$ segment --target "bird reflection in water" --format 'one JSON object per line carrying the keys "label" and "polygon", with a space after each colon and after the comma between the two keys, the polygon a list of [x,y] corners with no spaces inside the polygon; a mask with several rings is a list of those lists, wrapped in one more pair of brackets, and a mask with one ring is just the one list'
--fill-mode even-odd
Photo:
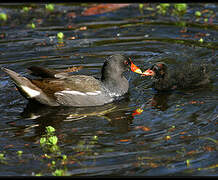
{"label": "bird reflection in water", "polygon": [[172,93],[166,92],[162,92],[164,93],[157,93],[152,96],[153,97],[149,99],[141,105],[139,106],[138,107],[138,108],[134,110],[132,114],[133,116],[138,115],[139,115],[145,110],[143,109],[150,108],[154,108],[158,110],[164,111],[168,109],[169,107],[168,103],[168,99],[171,94]]}
{"label": "bird reflection in water", "polygon": [[[104,121],[104,125],[102,126],[102,130],[108,127],[108,122],[111,128],[113,126],[114,131],[125,132],[129,131],[129,125],[132,123],[133,117],[131,113],[133,109],[130,107],[128,107],[128,103],[122,102],[126,100],[121,100],[123,101],[107,104],[103,106],[91,107],[82,107],[78,108],[72,107],[51,107],[43,105],[36,103],[29,102],[21,114],[22,119],[15,121],[9,122],[10,126],[16,127],[15,136],[24,136],[27,141],[35,141],[44,134],[47,126],[51,126],[55,128],[58,135],[66,131],[70,132],[75,126],[73,123],[80,121],[81,122],[83,121],[86,122],[85,127],[91,127],[94,119],[96,122],[94,123],[99,123],[99,121]],[[63,128],[66,128],[66,124],[70,124],[69,123],[73,125],[67,127],[64,131]],[[32,136],[26,135],[28,132]],[[105,119],[107,123],[105,126]],[[85,123],[81,123],[83,126]],[[78,128],[82,128],[84,127],[79,127]],[[95,131],[95,129],[92,130]]]}

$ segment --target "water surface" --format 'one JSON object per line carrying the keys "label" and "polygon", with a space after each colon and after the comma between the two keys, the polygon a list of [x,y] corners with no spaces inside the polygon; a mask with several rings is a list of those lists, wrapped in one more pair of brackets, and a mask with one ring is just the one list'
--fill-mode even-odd
{"label": "water surface", "polygon": [[[218,100],[217,95],[218,86],[217,81],[217,68],[212,73],[212,82],[206,87],[179,91],[168,93],[157,93],[151,87],[151,80],[134,73],[126,74],[130,83],[129,92],[126,99],[99,107],[82,108],[64,107],[48,107],[29,103],[19,93],[8,76],[0,71],[0,110],[1,114],[0,131],[0,153],[4,155],[0,164],[0,175],[30,176],[39,174],[44,175],[54,175],[55,170],[62,169],[65,175],[88,176],[100,175],[121,176],[163,176],[167,175],[184,176],[218,176],[217,140],[218,136],[217,129],[218,110],[217,105]],[[33,5],[30,11],[24,12],[22,8],[28,5],[22,4],[0,5],[0,11],[8,14],[8,21],[0,21],[0,65],[14,70],[24,76],[28,76],[27,67],[35,65],[56,69],[64,69],[72,67],[83,67],[77,72],[71,73],[99,76],[105,57],[117,53],[121,53],[131,58],[138,66],[144,70],[151,64],[162,60],[173,67],[178,67],[180,63],[203,62],[209,63],[215,59],[215,68],[218,51],[217,40],[218,35],[217,4],[189,4],[186,14],[179,19],[170,14],[162,15],[148,8],[156,8],[158,4],[144,4],[144,9],[140,11],[139,4],[131,4],[113,11],[85,16],[82,12],[89,8],[92,4],[56,4],[53,12],[46,11],[44,4]],[[61,153],[59,157],[42,149],[39,142],[47,126],[54,127]],[[64,38],[61,43],[56,36],[58,32],[64,32]],[[198,20],[195,15],[195,11],[201,11],[203,15]],[[135,109],[143,110],[138,115],[134,115]],[[62,162],[61,155],[67,155],[67,160]],[[35,23],[35,28],[28,27],[30,23]],[[52,158],[45,158],[46,152]],[[178,22],[186,22],[185,27]],[[22,151],[22,155],[18,157],[18,151]],[[205,22],[204,18],[208,18],[208,22]],[[53,160],[56,164],[51,166]],[[199,41],[202,37],[203,42]]]}

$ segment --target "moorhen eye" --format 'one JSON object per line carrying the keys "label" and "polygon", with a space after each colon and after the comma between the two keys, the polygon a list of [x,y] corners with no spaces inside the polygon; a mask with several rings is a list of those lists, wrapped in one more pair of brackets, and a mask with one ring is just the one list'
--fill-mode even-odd
{"label": "moorhen eye", "polygon": [[130,63],[126,60],[125,59],[124,64],[128,65]]}

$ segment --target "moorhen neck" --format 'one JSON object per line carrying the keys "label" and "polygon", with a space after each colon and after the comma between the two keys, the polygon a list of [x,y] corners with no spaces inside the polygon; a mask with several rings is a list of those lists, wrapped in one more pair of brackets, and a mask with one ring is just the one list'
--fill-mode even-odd
{"label": "moorhen neck", "polygon": [[157,62],[144,72],[143,72],[142,76],[152,76],[153,82],[153,86],[156,90],[160,91],[171,90],[179,89],[192,88],[203,85],[207,84],[210,82],[210,78],[211,64],[200,64],[195,63],[189,64],[182,64],[174,68],[170,69],[166,63],[162,62]]}
{"label": "moorhen neck", "polygon": [[46,105],[53,106],[73,106],[77,107],[90,106],[97,106],[112,102],[113,101],[127,93],[129,87],[129,83],[122,73],[130,69],[134,72],[137,68],[130,59],[120,54],[116,54],[111,56],[107,58],[103,65],[101,73],[102,73],[101,79],[99,80],[91,76],[83,75],[70,75],[66,73],[58,73],[58,71],[47,69],[42,67],[34,66],[28,68],[31,72],[31,74],[40,77],[40,79],[30,79],[23,77],[17,73],[11,70],[6,68],[1,69],[8,74],[14,82],[20,92],[23,96],[29,100],[34,100]]}

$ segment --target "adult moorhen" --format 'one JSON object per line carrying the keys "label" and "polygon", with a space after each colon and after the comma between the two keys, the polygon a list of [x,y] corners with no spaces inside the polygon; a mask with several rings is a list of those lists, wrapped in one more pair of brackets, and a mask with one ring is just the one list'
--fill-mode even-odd
{"label": "adult moorhen", "polygon": [[153,86],[156,90],[161,91],[180,89],[191,88],[207,84],[211,81],[210,80],[211,64],[200,64],[195,63],[189,64],[182,64],[175,68],[170,69],[166,63],[162,62],[157,62],[144,72],[143,71],[142,76],[152,76],[153,82]]}
{"label": "adult moorhen", "polygon": [[70,75],[66,73],[58,73],[57,71],[37,66],[33,66],[27,69],[31,70],[31,74],[42,78],[38,79],[30,79],[23,77],[17,73],[9,69],[5,68],[0,68],[9,75],[14,82],[20,92],[23,96],[29,100],[34,100],[46,105],[53,106],[73,106],[77,107],[90,106],[97,106],[112,102],[113,101],[127,93],[129,86],[128,80],[124,77],[123,73],[128,70],[137,71],[138,67],[134,65],[132,61],[128,58],[120,54],[116,54],[111,56],[107,58],[103,65],[101,72],[101,79],[99,80],[91,76],[83,75]]}

